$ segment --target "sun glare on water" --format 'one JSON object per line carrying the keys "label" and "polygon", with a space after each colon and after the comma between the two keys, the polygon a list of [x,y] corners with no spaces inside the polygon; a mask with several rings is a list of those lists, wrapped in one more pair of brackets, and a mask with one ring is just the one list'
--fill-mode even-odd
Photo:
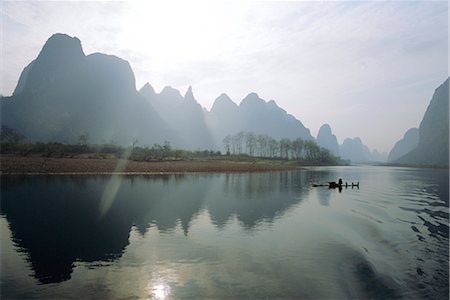
{"label": "sun glare on water", "polygon": [[166,297],[170,295],[170,287],[162,284],[160,284],[155,286],[154,286],[152,290],[152,297],[155,299],[161,300],[166,299]]}

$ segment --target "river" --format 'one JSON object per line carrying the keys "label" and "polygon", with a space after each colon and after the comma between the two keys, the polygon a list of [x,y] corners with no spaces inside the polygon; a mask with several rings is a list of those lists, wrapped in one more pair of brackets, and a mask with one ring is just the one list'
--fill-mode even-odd
{"label": "river", "polygon": [[[449,170],[365,166],[344,167],[312,167],[289,172],[196,174],[153,176],[1,176],[1,237],[1,298],[104,298],[151,298],[155,299],[204,298],[297,298],[319,299],[366,298],[449,299]],[[329,189],[325,187],[312,187],[311,182],[336,181],[340,178],[349,182],[360,182],[360,188]]]}

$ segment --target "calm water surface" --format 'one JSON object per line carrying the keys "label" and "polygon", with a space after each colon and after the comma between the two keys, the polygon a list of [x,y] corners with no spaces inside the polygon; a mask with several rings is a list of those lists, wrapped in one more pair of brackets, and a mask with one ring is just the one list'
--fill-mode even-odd
{"label": "calm water surface", "polygon": [[[1,177],[1,298],[154,298],[159,299],[182,298],[390,298],[449,299],[449,181],[448,170],[416,169],[380,167],[322,167],[295,171],[245,174],[213,174],[129,177],[90,176],[32,177]],[[341,192],[323,187],[311,188],[311,182],[325,182],[339,179],[360,182],[360,188],[344,188]]]}

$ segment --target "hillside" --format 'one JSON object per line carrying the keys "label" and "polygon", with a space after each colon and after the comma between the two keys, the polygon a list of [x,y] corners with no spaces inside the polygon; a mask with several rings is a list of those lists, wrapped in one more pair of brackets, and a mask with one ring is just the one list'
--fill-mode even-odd
{"label": "hillside", "polygon": [[285,138],[310,140],[314,139],[302,123],[277,105],[273,100],[266,102],[255,93],[250,93],[238,106],[224,94],[219,97],[209,113],[196,101],[191,86],[183,97],[177,89],[167,86],[158,95],[148,82],[140,91],[136,91],[134,74],[128,62],[115,56],[98,53],[85,55],[79,39],[58,33],[50,37],[36,58],[23,70],[13,95],[9,97],[2,97],[1,106],[2,116],[1,125],[13,129],[22,135],[29,141],[70,143],[75,144],[81,141],[91,143],[108,143],[124,145],[136,144],[143,145],[163,144],[167,140],[174,147],[190,149],[222,149],[222,139],[227,135],[242,131],[249,131],[261,134],[266,134],[278,139]]}
{"label": "hillside", "polygon": [[408,164],[430,165],[443,166],[449,166],[449,78],[436,89],[433,95],[429,105],[419,126],[419,140],[416,148],[398,159],[395,163]]}
{"label": "hillside", "polygon": [[235,134],[240,131],[247,132],[252,132],[256,134],[266,134],[276,139],[280,139],[284,138],[293,139],[300,138],[304,140],[314,140],[307,128],[297,119],[278,106],[274,100],[267,102],[259,97],[257,93],[250,93],[237,105],[224,93],[214,101],[211,111],[206,115],[217,144],[221,145],[223,139],[226,135]]}
{"label": "hillside", "polygon": [[165,140],[177,139],[177,135],[166,123],[146,100],[136,91],[134,74],[128,62],[114,56],[97,53],[85,55],[77,38],[55,33],[46,43],[36,59],[27,66],[22,73],[14,93],[11,97],[4,97],[1,102],[2,118],[2,126],[7,126],[15,129],[31,141],[76,143],[81,135],[87,135],[88,142],[95,143],[107,142],[123,144],[131,144],[133,139],[138,139],[140,143],[161,143]]}

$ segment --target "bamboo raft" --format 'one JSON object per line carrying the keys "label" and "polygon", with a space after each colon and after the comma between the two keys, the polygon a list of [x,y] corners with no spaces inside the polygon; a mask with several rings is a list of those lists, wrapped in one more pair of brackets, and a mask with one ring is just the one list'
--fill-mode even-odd
{"label": "bamboo raft", "polygon": [[334,182],[329,182],[325,184],[317,184],[313,183],[312,186],[315,187],[325,186],[329,188],[341,188],[345,187],[346,188],[350,187],[354,188],[355,187],[359,188],[359,182],[355,183],[348,184],[347,182],[341,184]]}

